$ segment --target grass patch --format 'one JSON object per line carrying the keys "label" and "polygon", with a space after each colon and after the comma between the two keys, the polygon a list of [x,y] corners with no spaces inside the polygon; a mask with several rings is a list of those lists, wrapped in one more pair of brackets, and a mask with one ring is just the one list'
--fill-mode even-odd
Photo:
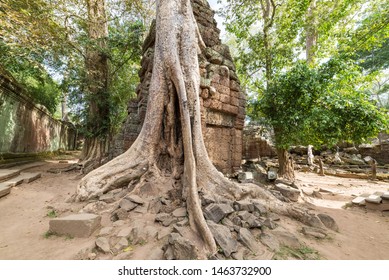
{"label": "grass patch", "polygon": [[49,230],[45,232],[43,236],[44,236],[45,239],[48,239],[53,236],[57,236],[57,234]]}
{"label": "grass patch", "polygon": [[54,218],[58,217],[57,216],[57,214],[55,210],[54,209],[50,210],[47,214],[47,217]]}
{"label": "grass patch", "polygon": [[318,260],[322,259],[318,251],[314,249],[307,246],[302,246],[299,248],[291,248],[287,246],[282,246],[275,254],[273,258],[275,260],[285,260],[289,259],[308,260]]}

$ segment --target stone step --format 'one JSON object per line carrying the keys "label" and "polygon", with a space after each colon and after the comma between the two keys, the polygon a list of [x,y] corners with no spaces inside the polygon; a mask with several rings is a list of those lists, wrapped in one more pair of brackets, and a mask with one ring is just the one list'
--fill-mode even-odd
{"label": "stone step", "polygon": [[18,170],[22,172],[22,171],[26,171],[26,170],[41,166],[48,164],[46,163],[48,162],[44,162],[40,161],[42,162],[35,162],[19,165],[14,167],[17,167],[15,168],[9,168],[13,170],[13,169]]}
{"label": "stone step", "polygon": [[0,169],[0,182],[3,182],[15,177],[21,174],[19,169]]}
{"label": "stone step", "polygon": [[3,183],[0,183],[0,198],[9,194],[10,192],[12,187],[7,185]]}
{"label": "stone step", "polygon": [[21,172],[18,176],[6,181],[5,183],[12,187],[16,186],[23,183],[29,183],[41,177],[41,173],[37,173]]}

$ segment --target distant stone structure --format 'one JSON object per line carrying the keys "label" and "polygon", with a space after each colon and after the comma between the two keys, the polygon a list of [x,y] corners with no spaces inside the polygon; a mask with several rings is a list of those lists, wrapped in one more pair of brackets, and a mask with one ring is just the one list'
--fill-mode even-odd
{"label": "distant stone structure", "polygon": [[248,160],[258,159],[262,157],[273,157],[277,155],[274,146],[269,139],[272,137],[269,132],[265,127],[259,126],[249,125],[244,128],[243,133],[243,159]]}
{"label": "distant stone structure", "polygon": [[[193,11],[203,40],[207,47],[199,57],[201,80],[201,94],[200,98],[202,118],[202,127],[205,144],[210,158],[219,171],[227,174],[240,168],[242,157],[242,132],[244,124],[246,99],[240,85],[229,49],[226,45],[222,44],[219,38],[220,32],[216,25],[214,14],[206,0],[192,0]],[[155,25],[152,25],[150,32],[143,45],[143,56],[139,75],[141,81],[137,89],[137,99],[129,101],[128,110],[128,116],[123,125],[121,130],[114,140],[110,154],[111,158],[117,156],[127,150],[135,140],[139,133],[144,121],[146,111],[149,87],[152,73],[155,37]]]}
{"label": "distant stone structure", "polygon": [[27,95],[24,89],[16,83],[8,73],[0,68],[0,157],[4,158],[6,154],[10,154],[21,153],[21,154],[54,151],[61,149],[68,150],[75,150],[77,132],[74,126],[70,123],[54,119],[50,114],[45,107],[34,103]]}

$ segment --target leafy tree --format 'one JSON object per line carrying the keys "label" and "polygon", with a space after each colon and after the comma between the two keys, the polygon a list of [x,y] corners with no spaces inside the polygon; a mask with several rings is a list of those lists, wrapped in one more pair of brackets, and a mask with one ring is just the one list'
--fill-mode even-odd
{"label": "leafy tree", "polygon": [[275,143],[278,154],[281,174],[288,178],[293,179],[293,171],[288,164],[287,151],[290,146],[299,144],[306,145],[311,144],[319,146],[323,144],[332,145],[342,141],[358,143],[365,141],[370,137],[374,137],[382,130],[388,127],[388,112],[379,108],[371,101],[369,96],[357,80],[363,79],[362,72],[353,63],[346,60],[334,58],[318,68],[310,68],[306,62],[299,62],[288,71],[275,77],[265,92],[253,106],[267,118],[274,129],[275,135]]}

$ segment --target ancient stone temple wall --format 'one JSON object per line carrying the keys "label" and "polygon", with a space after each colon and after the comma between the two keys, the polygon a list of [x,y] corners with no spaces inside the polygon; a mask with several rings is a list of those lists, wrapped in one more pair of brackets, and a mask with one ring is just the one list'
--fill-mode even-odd
{"label": "ancient stone temple wall", "polygon": [[4,73],[0,72],[0,159],[6,154],[17,154],[38,153],[54,151],[61,149],[66,150],[71,150],[75,149],[77,134],[76,128],[70,123],[54,119],[44,106],[35,104],[27,95],[24,89],[11,79]]}
{"label": "ancient stone temple wall", "polygon": [[[208,153],[215,166],[224,173],[232,172],[240,167],[242,158],[242,136],[245,114],[245,95],[241,89],[229,49],[226,45],[222,44],[220,40],[220,31],[217,27],[213,12],[206,0],[192,0],[193,11],[203,40],[207,47],[199,57],[201,80],[201,94],[200,98],[202,118],[203,134]],[[141,82],[137,89],[137,99],[129,102],[128,111],[128,116],[123,125],[121,131],[115,138],[111,152],[111,157],[117,156],[127,150],[135,140],[142,126],[146,111],[148,92],[151,76],[154,52],[155,32],[155,26],[152,26],[149,34],[145,41],[143,48],[143,56],[139,73]]]}

